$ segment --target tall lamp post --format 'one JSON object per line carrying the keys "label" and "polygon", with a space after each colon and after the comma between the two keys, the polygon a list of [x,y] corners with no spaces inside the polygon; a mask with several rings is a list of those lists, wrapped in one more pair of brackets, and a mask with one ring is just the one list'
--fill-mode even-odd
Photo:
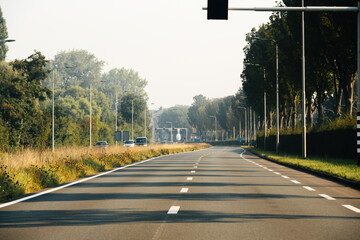
{"label": "tall lamp post", "polygon": [[90,83],[90,116],[89,131],[89,148],[93,147],[92,146],[92,95],[91,97],[92,93],[92,83]]}
{"label": "tall lamp post", "polygon": [[279,82],[278,78],[279,74],[278,69],[279,61],[278,44],[276,40],[272,39],[255,37],[250,38],[254,40],[271,41],[275,43],[276,51],[276,151],[278,154],[279,150]]}
{"label": "tall lamp post", "polygon": [[216,116],[209,116],[210,118],[214,118],[215,120],[215,141],[218,141],[217,134],[217,120]]}
{"label": "tall lamp post", "polygon": [[[144,136],[146,139],[147,127],[146,118],[147,114],[146,107],[144,111],[145,111],[145,116],[144,114],[145,119],[144,128]],[[154,103],[150,103],[150,105],[154,105]]]}
{"label": "tall lamp post", "polygon": [[241,107],[239,106],[236,108],[243,109],[244,109],[244,118],[245,122],[244,127],[244,138],[246,137],[247,142],[248,140],[248,138],[247,133],[248,135],[247,126],[247,118],[246,113],[247,109],[245,107]]}
{"label": "tall lamp post", "polygon": [[133,136],[133,122],[134,108],[134,99],[132,99],[132,139],[131,137],[132,141],[134,139]]}
{"label": "tall lamp post", "polygon": [[171,132],[171,139],[170,143],[174,142],[173,141],[172,128],[172,122],[167,122],[165,123],[170,123],[171,127],[170,134]]}
{"label": "tall lamp post", "polygon": [[[267,126],[266,111],[267,113],[266,108],[266,91],[264,88],[264,150],[266,150],[266,144],[267,130]],[[264,83],[266,79],[266,71],[265,67],[259,64],[246,63],[245,65],[255,66],[262,67],[264,72]]]}

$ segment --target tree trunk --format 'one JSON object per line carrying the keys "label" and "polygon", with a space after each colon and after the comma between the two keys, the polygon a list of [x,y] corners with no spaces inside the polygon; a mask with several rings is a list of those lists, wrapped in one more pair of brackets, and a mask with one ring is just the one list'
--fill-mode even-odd
{"label": "tree trunk", "polygon": [[296,128],[297,121],[296,117],[297,119],[297,110],[296,99],[294,99],[293,110],[293,128]]}
{"label": "tree trunk", "polygon": [[18,137],[18,144],[16,145],[20,146],[21,137],[22,133],[23,125],[23,117],[21,120],[21,125]]}
{"label": "tree trunk", "polygon": [[353,94],[355,81],[353,79],[350,84],[348,84],[345,88],[345,99],[346,113],[350,116],[352,116],[352,110],[354,101],[353,100]]}
{"label": "tree trunk", "polygon": [[307,96],[307,104],[306,102],[307,108],[307,114],[306,112],[307,118],[307,124],[311,127],[313,127],[313,117],[314,109],[313,104],[311,99],[311,95],[309,96]]}
{"label": "tree trunk", "polygon": [[272,111],[270,111],[269,114],[269,128],[270,130],[273,126],[273,115],[274,115]]}
{"label": "tree trunk", "polygon": [[337,83],[337,78],[336,69],[334,69],[333,76],[334,85],[335,89],[334,106],[336,117],[340,117],[341,115],[341,104],[342,100],[343,90]]}

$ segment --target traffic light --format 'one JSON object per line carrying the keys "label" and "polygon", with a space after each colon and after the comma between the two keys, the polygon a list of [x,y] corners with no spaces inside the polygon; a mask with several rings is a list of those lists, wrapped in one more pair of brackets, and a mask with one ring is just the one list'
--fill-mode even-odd
{"label": "traffic light", "polygon": [[211,19],[226,20],[228,19],[228,0],[208,0],[207,15],[207,19]]}

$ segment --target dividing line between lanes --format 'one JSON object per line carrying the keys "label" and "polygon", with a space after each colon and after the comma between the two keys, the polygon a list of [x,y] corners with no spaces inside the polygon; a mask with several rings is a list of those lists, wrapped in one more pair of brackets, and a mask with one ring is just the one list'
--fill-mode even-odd
{"label": "dividing line between lanes", "polygon": [[352,206],[353,205],[341,205],[344,207],[357,213],[360,213],[360,209],[357,208]]}
{"label": "dividing line between lanes", "polygon": [[171,206],[168,212],[166,213],[169,214],[177,214],[180,208],[180,206]]}

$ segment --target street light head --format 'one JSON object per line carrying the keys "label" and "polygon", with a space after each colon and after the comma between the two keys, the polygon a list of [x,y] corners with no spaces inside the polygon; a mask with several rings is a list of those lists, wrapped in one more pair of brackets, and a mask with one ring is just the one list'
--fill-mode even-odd
{"label": "street light head", "polygon": [[255,36],[251,37],[251,40],[256,40],[267,41],[271,41],[275,43],[276,43],[276,40],[272,39],[265,38],[253,37]]}
{"label": "street light head", "polygon": [[8,39],[3,42],[15,42],[17,40],[12,39]]}

